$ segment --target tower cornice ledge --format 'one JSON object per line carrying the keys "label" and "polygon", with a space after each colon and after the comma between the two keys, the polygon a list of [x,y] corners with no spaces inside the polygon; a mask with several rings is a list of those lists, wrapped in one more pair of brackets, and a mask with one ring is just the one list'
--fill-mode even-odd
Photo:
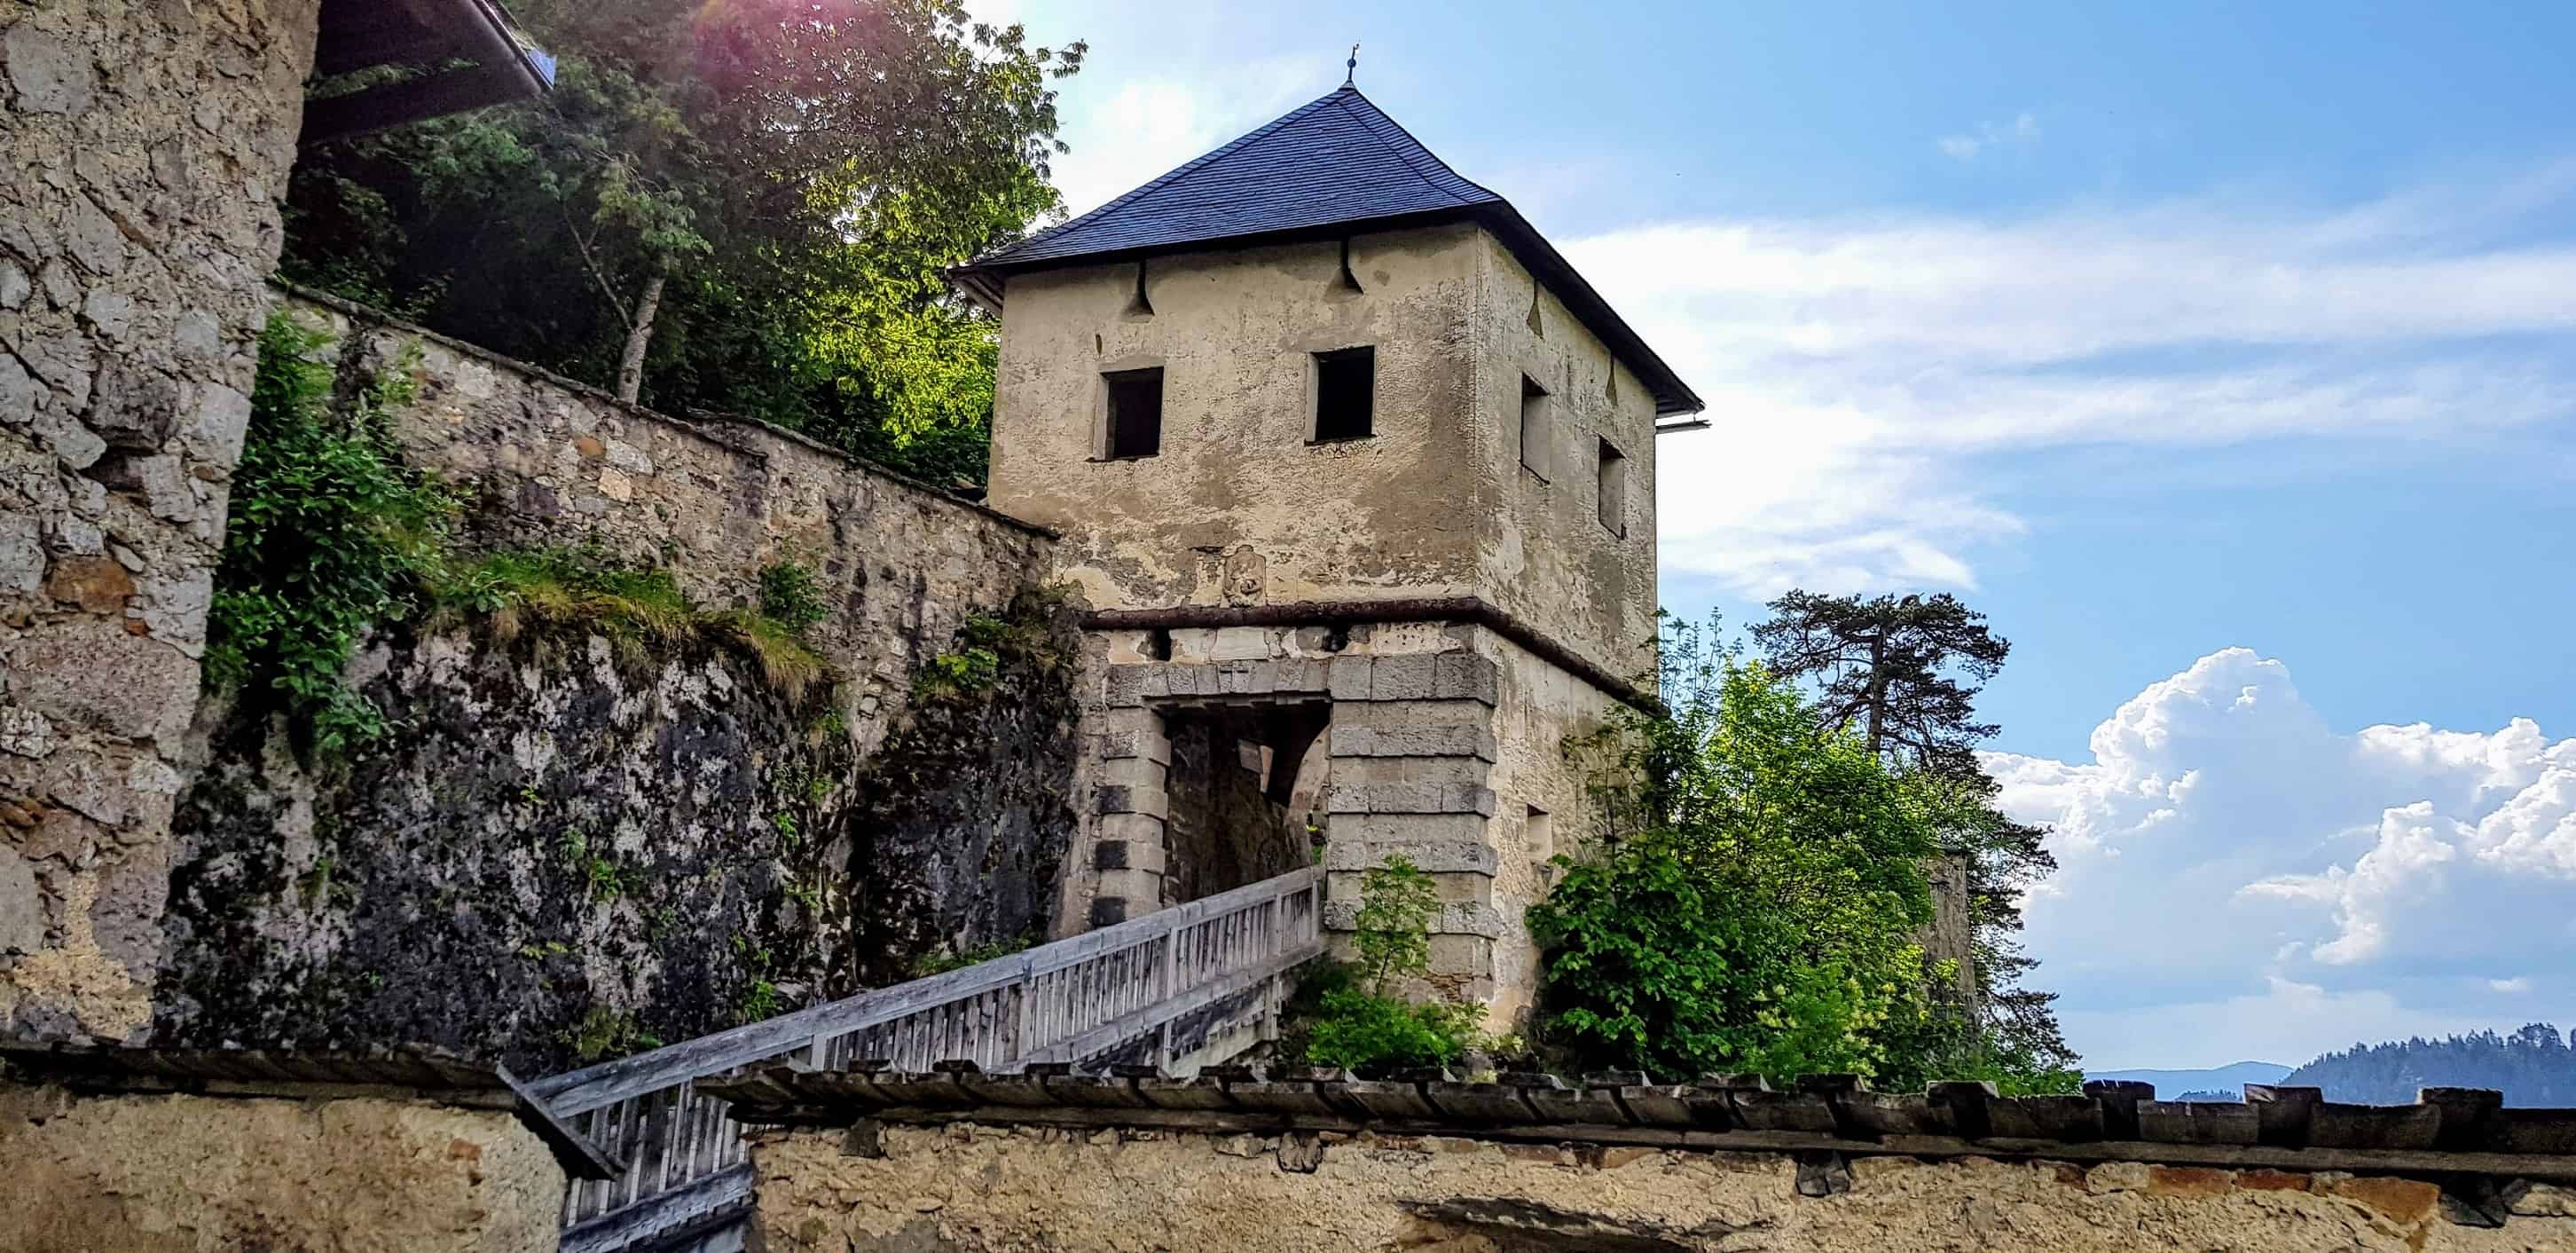
{"label": "tower cornice ledge", "polygon": [[1627,705],[1653,714],[1664,708],[1656,696],[1539,630],[1528,622],[1475,595],[1297,602],[1244,606],[1205,605],[1092,610],[1083,617],[1084,627],[1097,630],[1171,629],[1448,621],[1472,623],[1487,629]]}

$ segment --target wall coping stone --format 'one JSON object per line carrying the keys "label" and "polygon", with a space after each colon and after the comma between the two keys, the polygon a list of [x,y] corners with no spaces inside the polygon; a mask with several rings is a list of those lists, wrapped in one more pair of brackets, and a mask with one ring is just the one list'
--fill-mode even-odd
{"label": "wall coping stone", "polygon": [[1547,1074],[1504,1074],[1498,1082],[1463,1082],[1438,1069],[1393,1080],[1363,1080],[1330,1068],[1211,1066],[1184,1080],[1129,1067],[1109,1077],[979,1073],[971,1063],[951,1062],[930,1076],[764,1064],[701,1081],[698,1090],[728,1102],[738,1122],[827,1128],[860,1122],[1121,1127],[1248,1133],[1434,1134],[1486,1140],[1776,1152],[2150,1163],[2175,1166],[2576,1180],[2576,1109],[2485,1109],[2452,1145],[2422,1141],[2379,1112],[2426,1109],[2437,1123],[2455,1106],[2431,1091],[2415,1107],[2315,1104],[2333,1117],[2296,1141],[2265,1135],[2259,1119],[2225,1120],[2243,1136],[2213,1142],[2189,1126],[2147,1116],[2175,1104],[2144,1099],[2133,1089],[2096,1090],[2083,1096],[2000,1097],[1986,1082],[1937,1083],[1923,1094],[1877,1093],[1851,1075],[1805,1076],[1789,1091],[1776,1091],[1757,1076],[1708,1075],[1688,1084],[1659,1083],[1642,1072],[1602,1072],[1572,1082]]}
{"label": "wall coping stone", "polygon": [[9,1079],[58,1086],[76,1093],[107,1095],[183,1094],[209,1097],[308,1100],[389,1098],[510,1112],[547,1144],[569,1176],[584,1179],[614,1179],[623,1166],[557,1117],[505,1067],[475,1061],[445,1049],[414,1045],[347,1053],[249,1049],[182,1049],[98,1046],[64,1043],[33,1045],[0,1041],[0,1069]]}

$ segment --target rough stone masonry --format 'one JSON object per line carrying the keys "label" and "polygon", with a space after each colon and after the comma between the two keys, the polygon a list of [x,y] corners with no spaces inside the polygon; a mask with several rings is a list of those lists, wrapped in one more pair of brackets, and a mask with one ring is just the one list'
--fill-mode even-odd
{"label": "rough stone masonry", "polygon": [[134,1037],[148,1024],[168,872],[168,825],[183,769],[182,740],[195,704],[215,564],[248,415],[256,338],[270,302],[263,280],[280,253],[280,199],[293,159],[320,0],[62,0],[38,5],[11,0],[0,20],[0,426],[0,892],[0,1032]]}
{"label": "rough stone masonry", "polygon": [[1790,1154],[1493,1142],[1461,1136],[1307,1137],[1107,1128],[956,1125],[882,1128],[873,1155],[851,1155],[841,1131],[764,1132],[755,1140],[760,1229],[769,1250],[846,1253],[1263,1249],[1288,1253],[1412,1250],[1416,1253],[1749,1253],[1761,1249],[1830,1253],[2124,1253],[2144,1249],[2301,1253],[2560,1253],[2576,1247],[2576,1194],[2545,1183],[2515,1190],[2492,1226],[2465,1226],[2443,1217],[2443,1191],[2432,1182],[2341,1173],[1967,1159],[1859,1158],[1826,1197],[1801,1195],[1799,1164]]}

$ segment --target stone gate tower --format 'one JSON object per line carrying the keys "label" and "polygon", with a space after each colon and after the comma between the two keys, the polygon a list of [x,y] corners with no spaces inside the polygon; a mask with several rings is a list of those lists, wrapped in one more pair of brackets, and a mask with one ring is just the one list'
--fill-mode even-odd
{"label": "stone gate tower", "polygon": [[1545,887],[1548,858],[1587,837],[1585,783],[1561,748],[1631,699],[1652,662],[1656,604],[1655,437],[1702,409],[1701,401],[1506,200],[1454,172],[1348,85],[1119,198],[955,272],[957,285],[1002,317],[990,503],[1061,532],[1059,571],[1092,605],[1083,772],[1075,796],[1085,822],[1063,916],[1100,926],[1322,861],[1332,871],[1327,923],[1347,926],[1361,871],[1398,852],[1437,876],[1445,905],[1433,935],[1433,984],[1508,1021],[1528,1007],[1536,970],[1521,911]]}

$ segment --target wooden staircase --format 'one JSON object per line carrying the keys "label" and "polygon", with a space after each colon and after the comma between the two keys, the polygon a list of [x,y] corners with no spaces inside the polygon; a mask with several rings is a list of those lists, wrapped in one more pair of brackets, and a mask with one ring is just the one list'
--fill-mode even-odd
{"label": "wooden staircase", "polygon": [[571,1182],[565,1204],[561,1248],[569,1253],[656,1250],[726,1253],[740,1248],[752,1199],[752,1170],[725,1105],[695,1092],[695,1080],[756,1063],[792,1061],[826,1069],[876,1063],[922,1072],[939,1062],[967,1060],[988,1071],[1013,1072],[1034,1063],[1151,1064],[1179,1074],[1228,1059],[1275,1034],[1291,971],[1326,951],[1321,930],[1323,870],[1310,868],[984,963],[836,1001],[529,1084],[560,1118],[624,1165],[615,1180]]}

